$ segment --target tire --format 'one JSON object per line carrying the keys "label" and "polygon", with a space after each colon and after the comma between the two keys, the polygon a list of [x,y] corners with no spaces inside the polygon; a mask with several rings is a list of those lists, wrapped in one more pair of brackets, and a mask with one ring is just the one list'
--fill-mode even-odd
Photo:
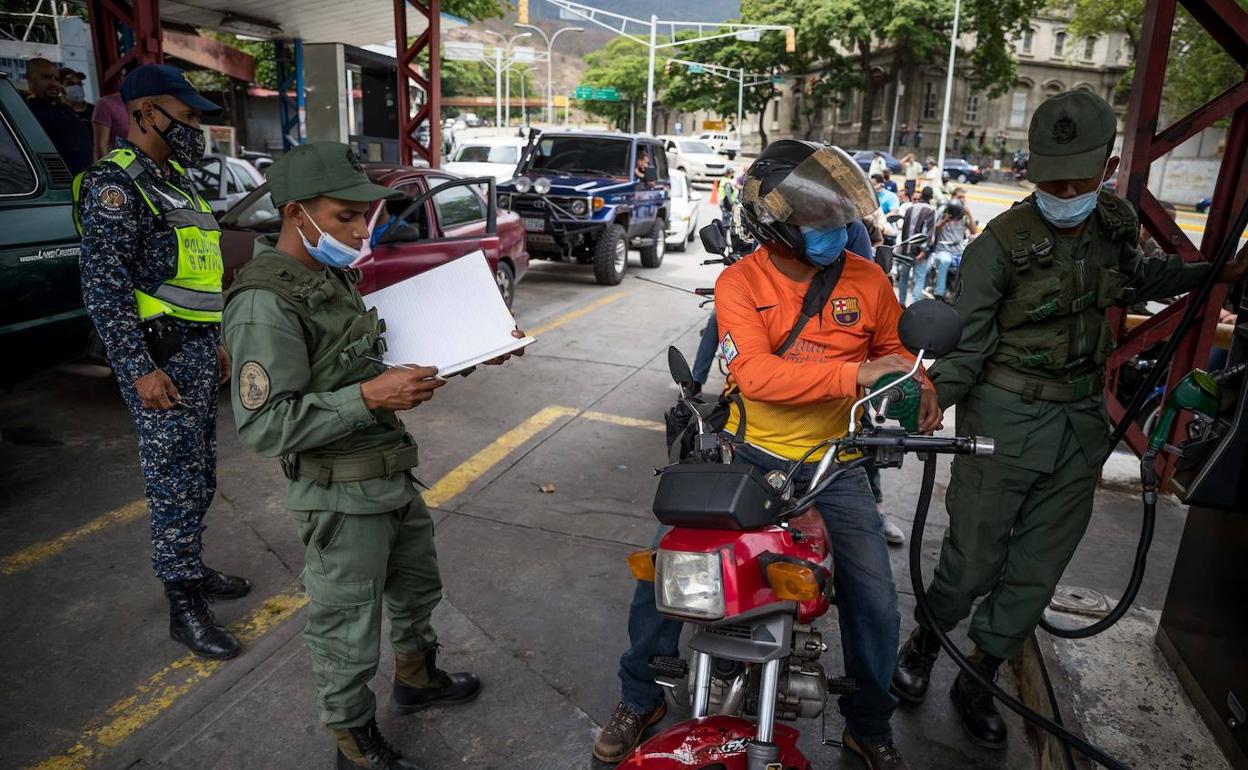
{"label": "tire", "polygon": [[666,224],[663,219],[657,217],[649,235],[654,245],[642,247],[640,251],[642,266],[646,268],[658,268],[662,263],[666,248]]}
{"label": "tire", "polygon": [[968,180],[968,176],[964,173],[960,173],[957,179],[958,183],[966,184]]}
{"label": "tire", "polygon": [[627,265],[628,243],[626,231],[620,226],[613,224],[607,226],[594,244],[592,261],[595,277],[598,283],[604,285],[617,285],[622,281]]}
{"label": "tire", "polygon": [[690,240],[682,236],[677,244],[666,247],[674,252],[685,252],[687,249],[687,244]]}
{"label": "tire", "polygon": [[497,265],[495,272],[495,279],[506,305],[510,309],[512,306],[514,299],[516,283],[515,278],[515,272],[511,265],[501,259]]}
{"label": "tire", "polygon": [[735,160],[737,153],[733,151],[728,151],[726,154],[730,161]]}

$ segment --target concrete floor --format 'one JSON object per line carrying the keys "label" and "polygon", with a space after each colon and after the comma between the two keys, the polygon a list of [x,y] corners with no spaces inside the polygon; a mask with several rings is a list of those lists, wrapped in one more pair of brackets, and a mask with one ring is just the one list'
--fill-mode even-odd
{"label": "concrete floor", "polygon": [[[487,684],[483,697],[470,705],[403,718],[381,706],[382,731],[429,767],[577,769],[588,765],[589,745],[618,698],[615,662],[626,643],[625,622],[633,584],[623,557],[650,543],[655,525],[648,506],[656,483],[650,468],[665,461],[662,435],[651,425],[674,400],[663,353],[674,343],[691,359],[707,315],[693,296],[635,279],[639,275],[691,288],[711,285],[719,268],[698,266],[702,248],[693,243],[688,254],[669,253],[661,269],[643,271],[633,253],[629,276],[620,287],[599,287],[583,267],[538,262],[519,286],[515,311],[521,326],[541,338],[523,359],[450,382],[434,401],[404,416],[423,449],[419,475],[432,490],[445,597],[436,614],[444,666],[476,670]],[[0,467],[5,468],[0,498],[0,643],[5,685],[0,691],[0,767],[329,768],[333,745],[317,721],[308,658],[300,636],[302,595],[296,587],[302,552],[282,503],[285,482],[275,462],[259,459],[239,444],[224,396],[220,421],[220,490],[207,519],[206,556],[211,566],[251,577],[256,587],[248,599],[214,605],[221,621],[243,624],[247,647],[241,657],[221,665],[196,662],[166,636],[166,606],[148,565],[148,536],[132,426],[113,384],[51,371],[19,386],[0,401]],[[1017,723],[1007,752],[989,753],[964,740],[945,695],[954,671],[942,660],[928,704],[899,710],[894,722],[899,744],[914,768],[1026,768],[1032,766]],[[1118,594],[1126,580],[1140,512],[1135,490],[1113,484],[1102,491],[1089,535],[1068,570],[1066,582]],[[1158,533],[1140,603],[1161,606],[1184,511],[1168,500],[1159,507]],[[905,526],[912,518],[919,463],[883,476],[889,507]],[[860,761],[819,745],[820,724],[803,722],[803,745],[819,768],[859,768]],[[904,549],[893,549],[893,566],[901,597],[904,634],[912,627],[913,598]],[[942,509],[944,466],[923,550],[930,571],[947,520]],[[833,617],[824,620],[828,671],[841,672]],[[393,661],[385,651],[375,687],[384,703]],[[1005,207],[971,203],[981,220]],[[837,737],[842,723],[831,708],[827,734]]]}

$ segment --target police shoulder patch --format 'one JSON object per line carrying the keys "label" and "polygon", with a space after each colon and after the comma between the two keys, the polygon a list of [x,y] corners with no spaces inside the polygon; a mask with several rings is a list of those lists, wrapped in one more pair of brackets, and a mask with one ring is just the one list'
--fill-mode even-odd
{"label": "police shoulder patch", "polygon": [[254,411],[266,403],[270,395],[271,385],[269,375],[262,365],[255,361],[249,361],[244,363],[240,369],[238,382],[240,402],[246,409]]}
{"label": "police shoulder patch", "polygon": [[106,208],[114,210],[118,210],[124,207],[128,202],[128,194],[120,185],[108,183],[102,186],[99,191],[98,198],[101,205]]}

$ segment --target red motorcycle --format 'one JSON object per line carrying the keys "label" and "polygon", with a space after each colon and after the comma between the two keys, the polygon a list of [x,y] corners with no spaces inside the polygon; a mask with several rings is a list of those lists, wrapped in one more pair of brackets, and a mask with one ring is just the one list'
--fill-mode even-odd
{"label": "red motorcycle", "polygon": [[[692,377],[680,351],[669,348],[669,366],[697,432],[689,458],[663,469],[653,508],[659,521],[672,527],[656,548],[631,553],[629,563],[635,578],[654,581],[657,608],[662,615],[697,625],[689,642],[690,658],[656,658],[650,663],[659,682],[673,690],[687,686],[693,716],[644,742],[617,767],[656,770],[813,770],[814,765],[797,746],[799,730],[777,722],[820,717],[830,696],[855,692],[854,680],[827,675],[819,659],[827,648],[814,624],[833,607],[831,549],[828,533],[812,501],[842,474],[866,463],[869,455],[882,467],[899,467],[906,451],[987,455],[992,453],[991,440],[915,435],[919,389],[914,378],[925,355],[942,356],[956,348],[962,325],[952,308],[932,299],[912,305],[903,315],[899,331],[902,341],[918,358],[908,374],[884,378],[853,406],[851,416],[864,406],[872,415],[863,428],[852,417],[846,436],[814,446],[806,455],[828,448],[804,494],[793,489],[792,477],[801,464],[765,475],[751,464],[731,464],[732,446],[711,429],[710,411],[721,404],[700,404],[684,396]],[[832,461],[852,451],[863,457],[837,464]],[[903,428],[883,427],[889,418],[902,420]]]}

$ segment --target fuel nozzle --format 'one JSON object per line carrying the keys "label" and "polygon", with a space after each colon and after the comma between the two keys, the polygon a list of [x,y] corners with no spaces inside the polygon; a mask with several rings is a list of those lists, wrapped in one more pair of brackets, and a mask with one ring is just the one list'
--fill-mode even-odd
{"label": "fuel nozzle", "polygon": [[1187,410],[1210,419],[1216,417],[1219,409],[1222,384],[1241,374],[1246,367],[1241,364],[1212,374],[1200,369],[1194,369],[1181,379],[1166,398],[1164,409],[1149,436],[1149,452],[1155,454],[1163,450],[1175,419],[1180,411]]}

